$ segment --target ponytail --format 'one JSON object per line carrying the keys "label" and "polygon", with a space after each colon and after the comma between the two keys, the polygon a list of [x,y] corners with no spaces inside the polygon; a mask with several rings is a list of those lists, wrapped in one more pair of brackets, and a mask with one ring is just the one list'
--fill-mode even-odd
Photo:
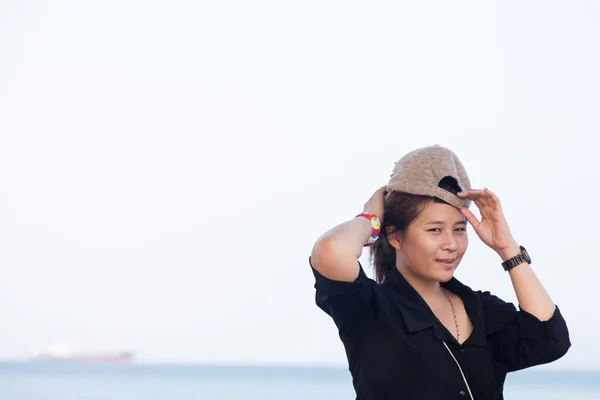
{"label": "ponytail", "polygon": [[396,250],[390,243],[384,226],[383,225],[378,240],[371,246],[370,251],[371,264],[374,266],[377,283],[382,283],[390,271],[394,268],[396,268]]}

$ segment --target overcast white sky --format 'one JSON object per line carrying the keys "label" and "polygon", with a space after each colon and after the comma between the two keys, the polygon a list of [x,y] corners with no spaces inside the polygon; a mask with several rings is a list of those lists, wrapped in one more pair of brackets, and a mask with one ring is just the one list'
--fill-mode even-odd
{"label": "overcast white sky", "polygon": [[[456,151],[467,168],[474,186],[492,188],[501,198],[514,236],[530,250],[533,266],[568,321],[574,347],[551,368],[600,368],[599,211],[599,183],[600,3],[593,1],[466,2],[246,1],[67,1],[0,1],[0,359],[24,359],[30,349],[57,343],[94,347],[119,347],[135,350],[144,362],[286,363],[345,365],[345,356],[333,322],[314,303],[313,278],[307,262],[311,246],[321,233],[357,214],[373,191],[386,182],[396,161],[409,150],[439,143]],[[517,301],[500,259],[471,233],[471,246],[456,276],[472,288],[489,290],[508,301]],[[367,251],[360,260],[367,266]]]}

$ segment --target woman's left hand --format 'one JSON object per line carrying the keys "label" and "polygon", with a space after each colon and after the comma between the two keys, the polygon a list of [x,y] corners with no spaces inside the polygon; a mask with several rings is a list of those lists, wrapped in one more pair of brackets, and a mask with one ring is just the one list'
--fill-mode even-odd
{"label": "woman's left hand", "polygon": [[481,216],[481,221],[470,211],[464,207],[460,210],[482,241],[491,248],[500,254],[507,249],[514,248],[516,243],[513,238],[502,210],[500,202],[497,196],[488,189],[481,190],[473,189],[457,194],[460,198],[472,200],[479,209]]}

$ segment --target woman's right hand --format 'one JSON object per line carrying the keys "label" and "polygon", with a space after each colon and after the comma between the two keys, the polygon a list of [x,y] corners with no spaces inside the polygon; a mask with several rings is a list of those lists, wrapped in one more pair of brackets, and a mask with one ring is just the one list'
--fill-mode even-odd
{"label": "woman's right hand", "polygon": [[369,212],[374,213],[379,219],[380,223],[383,223],[384,219],[384,200],[386,192],[386,186],[383,186],[378,189],[364,205],[363,212]]}

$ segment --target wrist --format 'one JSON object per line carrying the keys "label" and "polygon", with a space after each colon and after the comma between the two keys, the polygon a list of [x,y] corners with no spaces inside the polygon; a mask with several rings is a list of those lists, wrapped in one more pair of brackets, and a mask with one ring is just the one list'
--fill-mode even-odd
{"label": "wrist", "polygon": [[363,212],[359,214],[354,218],[359,218],[359,219],[368,221],[371,226],[371,233],[368,239],[364,244],[364,246],[369,246],[373,244],[378,238],[381,230],[381,224],[376,214],[368,212]]}
{"label": "wrist", "polygon": [[497,252],[497,253],[501,258],[503,262],[521,253],[520,245],[516,242],[513,242],[511,245],[503,249],[495,251]]}
{"label": "wrist", "polygon": [[384,213],[374,208],[369,207],[365,207],[362,212],[363,213],[369,214],[373,214],[381,220],[380,216]]}

